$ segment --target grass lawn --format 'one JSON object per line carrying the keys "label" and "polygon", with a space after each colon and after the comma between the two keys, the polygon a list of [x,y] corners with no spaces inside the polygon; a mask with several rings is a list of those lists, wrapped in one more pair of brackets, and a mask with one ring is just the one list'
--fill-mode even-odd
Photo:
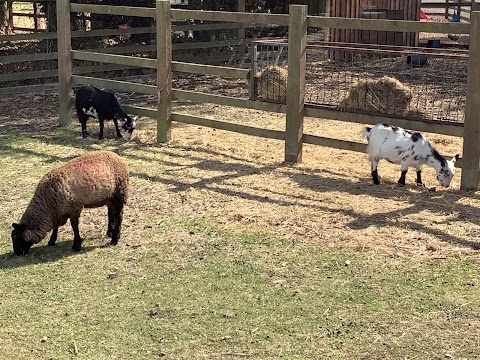
{"label": "grass lawn", "polygon": [[[432,193],[408,187],[399,189],[387,183],[377,187],[371,186],[366,161],[361,155],[333,168],[328,158],[310,155],[322,149],[307,149],[305,163],[294,167],[281,163],[282,144],[222,132],[176,125],[175,140],[163,146],[154,142],[154,125],[146,120],[130,143],[114,140],[112,123],[104,141],[97,141],[94,122],[89,122],[90,138],[81,139],[78,123],[62,129],[56,126],[55,97],[29,99],[29,105],[45,112],[39,114],[26,111],[17,100],[2,101],[5,110],[0,119],[0,218],[0,359],[362,359],[480,359],[480,289],[480,259],[477,246],[479,200],[476,194],[451,190]],[[80,254],[71,252],[73,234],[68,224],[60,229],[57,247],[47,247],[48,238],[33,247],[26,257],[13,256],[10,235],[11,223],[19,220],[41,175],[70,158],[95,149],[111,149],[126,158],[130,164],[131,184],[119,246],[106,246],[106,208],[84,210],[80,219],[80,231],[85,240]],[[345,156],[345,152],[328,150],[330,155]],[[397,177],[398,167],[385,177]]]}

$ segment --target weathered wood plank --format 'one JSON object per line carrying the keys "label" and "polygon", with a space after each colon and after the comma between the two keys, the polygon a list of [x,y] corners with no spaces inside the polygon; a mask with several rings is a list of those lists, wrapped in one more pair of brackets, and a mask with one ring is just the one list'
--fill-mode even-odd
{"label": "weathered wood plank", "polygon": [[169,0],[156,0],[157,56],[157,85],[158,101],[157,108],[158,112],[157,121],[157,141],[162,143],[170,141],[171,137],[172,107],[172,55],[171,12]]}
{"label": "weathered wood plank", "polygon": [[323,119],[329,119],[364,124],[386,123],[412,130],[424,132],[443,134],[453,136],[462,137],[464,133],[463,123],[449,122],[445,121],[423,120],[412,120],[401,118],[391,117],[384,115],[380,116],[361,114],[351,112],[347,112],[311,107],[313,106],[305,105],[305,116]]}
{"label": "weathered wood plank", "polygon": [[151,59],[132,56],[117,55],[111,54],[99,53],[86,51],[72,50],[72,55],[73,59],[78,60],[94,61],[99,62],[105,63],[126,65],[145,68],[156,69],[156,65],[157,63],[155,59]]}
{"label": "weathered wood plank", "polygon": [[[23,80],[45,78],[58,76],[58,70],[45,70],[41,71],[18,72],[6,74],[0,74],[0,82],[16,81]],[[112,65],[91,66],[81,67],[72,67],[72,73],[76,75],[98,72],[134,69],[134,67],[119,65]]]}
{"label": "weathered wood plank", "polygon": [[465,131],[463,149],[464,169],[463,167],[461,182],[461,189],[466,190],[478,190],[480,179],[480,123],[478,120],[478,112],[480,108],[480,34],[480,12],[475,11],[471,13],[471,28],[469,46],[470,54],[468,64],[467,89],[466,96],[465,121]]}
{"label": "weathered wood plank", "polygon": [[152,85],[147,85],[115,80],[102,79],[76,75],[72,75],[72,85],[87,85],[106,88],[111,89],[121,90],[122,91],[133,92],[151,95],[157,95],[157,87]]}
{"label": "weathered wood plank", "polygon": [[126,105],[122,105],[123,109],[129,114],[130,114],[147,117],[151,118],[156,119],[158,115],[158,111],[155,109],[148,108],[135,106]]}
{"label": "weathered wood plank", "polygon": [[54,52],[50,53],[29,54],[19,55],[14,55],[0,56],[0,63],[4,64],[20,62],[38,61],[49,60],[54,60],[58,58],[58,54],[57,52]]}
{"label": "weathered wood plank", "polygon": [[402,32],[418,32],[441,33],[470,34],[470,24],[466,23],[450,23],[428,22],[397,20],[365,19],[356,18],[352,19],[332,17],[328,17],[308,16],[307,21],[309,27],[325,27],[330,28],[353,29]]}
{"label": "weathered wood plank", "polygon": [[304,134],[303,141],[305,143],[323,146],[342,150],[346,150],[358,152],[362,152],[362,153],[366,152],[367,144],[363,143],[356,142],[337,139],[323,137],[312,135]]}
{"label": "weathered wood plank", "polygon": [[53,84],[30,85],[24,86],[18,86],[12,87],[0,88],[0,96],[6,96],[20,94],[36,93],[38,94],[44,92],[58,92],[58,82]]}
{"label": "weathered wood plank", "polygon": [[190,115],[178,113],[172,113],[172,119],[173,121],[201,126],[243,134],[260,137],[274,139],[283,140],[285,135],[283,131],[259,128],[223,121],[211,119]]}
{"label": "weathered wood plank", "polygon": [[290,5],[289,8],[288,57],[288,75],[286,103],[287,110],[286,115],[285,150],[285,162],[301,162],[302,159],[304,106],[305,98],[306,62],[307,22],[308,7],[303,5]]}
{"label": "weathered wood plank", "polygon": [[232,78],[243,79],[248,79],[250,70],[246,69],[242,69],[230,67],[194,64],[182,62],[172,62],[173,71],[191,73],[209,75],[213,75]]}
{"label": "weathered wood plank", "polygon": [[252,24],[265,24],[288,25],[288,15],[280,14],[253,13],[239,12],[215,11],[182,10],[178,9],[172,9],[172,19],[175,20],[191,19],[198,20],[219,21]]}
{"label": "weathered wood plank", "polygon": [[60,126],[69,125],[72,121],[72,103],[71,99],[72,91],[72,75],[71,38],[70,13],[69,6],[70,0],[58,0],[56,4],[57,19],[58,47],[58,81],[59,121]]}
{"label": "weathered wood plank", "polygon": [[101,14],[120,15],[127,16],[148,17],[155,18],[155,8],[122,6],[100,5],[86,4],[70,3],[70,12],[77,12],[92,13]]}
{"label": "weathered wood plank", "polygon": [[196,92],[185,90],[174,90],[172,92],[172,96],[177,99],[197,102],[202,103],[212,103],[220,105],[237,107],[247,109],[252,109],[280,113],[286,113],[286,105],[282,104],[259,101],[255,101],[246,99],[216,95]]}

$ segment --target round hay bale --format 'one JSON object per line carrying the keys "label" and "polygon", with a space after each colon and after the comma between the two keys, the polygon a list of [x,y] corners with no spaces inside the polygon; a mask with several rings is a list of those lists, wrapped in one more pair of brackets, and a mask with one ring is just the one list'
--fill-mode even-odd
{"label": "round hay bale", "polygon": [[279,102],[285,102],[286,98],[288,70],[284,68],[274,65],[270,65],[262,69],[257,80],[257,85],[258,95],[264,100]]}
{"label": "round hay bale", "polygon": [[368,79],[360,80],[354,84],[345,98],[340,101],[339,110],[360,110],[402,115],[406,113],[413,96],[412,91],[398,80],[392,77],[386,76],[376,79]]}

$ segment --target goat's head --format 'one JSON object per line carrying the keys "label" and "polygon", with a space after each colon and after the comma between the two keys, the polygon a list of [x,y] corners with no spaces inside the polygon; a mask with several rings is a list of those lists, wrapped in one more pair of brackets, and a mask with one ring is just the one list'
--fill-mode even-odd
{"label": "goat's head", "polygon": [[440,169],[437,173],[437,177],[436,175],[437,180],[442,187],[449,187],[450,183],[452,179],[455,174],[455,163],[457,159],[458,161],[459,155],[457,154],[450,160],[445,160],[445,161]]}
{"label": "goat's head", "polygon": [[137,121],[139,117],[137,116],[131,117],[128,115],[124,113],[118,113],[118,111],[115,115],[115,119],[118,121],[119,129],[121,136],[125,139],[129,141],[132,135],[132,134],[136,127],[136,121]]}

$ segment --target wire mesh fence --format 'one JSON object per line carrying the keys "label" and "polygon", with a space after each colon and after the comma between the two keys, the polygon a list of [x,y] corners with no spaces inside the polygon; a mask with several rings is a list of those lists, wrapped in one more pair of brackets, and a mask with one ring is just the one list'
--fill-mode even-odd
{"label": "wire mesh fence", "polygon": [[[406,47],[319,42],[307,45],[306,86],[306,104],[344,111],[400,116],[415,118],[463,122],[466,96],[468,51],[460,50],[410,48]],[[284,102],[282,89],[286,87],[286,77],[284,78],[288,64],[286,56],[288,44],[256,42],[256,96],[265,101]]]}

